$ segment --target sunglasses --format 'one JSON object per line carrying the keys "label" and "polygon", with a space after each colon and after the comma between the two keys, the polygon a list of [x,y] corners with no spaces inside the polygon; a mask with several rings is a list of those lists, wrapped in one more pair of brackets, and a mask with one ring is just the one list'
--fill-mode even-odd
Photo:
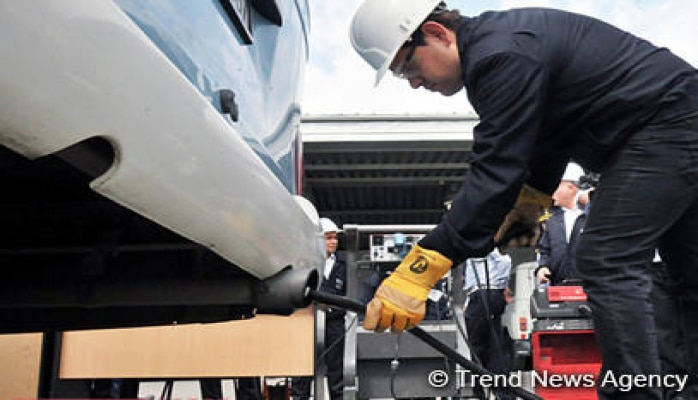
{"label": "sunglasses", "polygon": [[409,49],[406,56],[402,62],[398,65],[397,65],[393,71],[394,76],[400,79],[408,79],[412,77],[416,72],[416,67],[411,64],[417,45],[415,39],[408,42]]}

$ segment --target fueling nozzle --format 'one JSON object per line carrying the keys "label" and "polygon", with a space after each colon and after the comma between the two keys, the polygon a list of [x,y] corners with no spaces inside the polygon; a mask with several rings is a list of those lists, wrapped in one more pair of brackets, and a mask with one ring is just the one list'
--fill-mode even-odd
{"label": "fueling nozzle", "polygon": [[310,292],[317,288],[319,281],[319,275],[316,269],[312,268],[298,269],[294,269],[289,266],[278,273],[260,282],[255,288],[255,304],[257,308],[257,313],[264,314],[290,315],[295,309],[308,307],[312,300],[309,295]]}

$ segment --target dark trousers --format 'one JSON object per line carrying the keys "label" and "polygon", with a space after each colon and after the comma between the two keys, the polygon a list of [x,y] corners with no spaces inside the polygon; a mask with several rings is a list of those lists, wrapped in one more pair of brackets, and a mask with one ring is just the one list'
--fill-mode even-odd
{"label": "dark trousers", "polygon": [[221,379],[217,378],[203,378],[199,380],[202,399],[207,400],[221,400],[223,396],[222,392]]}
{"label": "dark trousers", "polygon": [[[506,302],[503,289],[482,289],[472,293],[469,297],[464,316],[469,342],[473,351],[484,368],[496,374],[508,374],[510,370],[509,342],[502,327],[501,316],[504,311]],[[480,398],[486,398],[482,387],[474,387],[474,393]],[[499,392],[499,398],[503,400],[513,400],[514,396]]]}
{"label": "dark trousers", "polygon": [[[327,318],[325,326],[325,353],[324,360],[327,367],[327,372],[330,400],[341,400],[343,397],[344,342],[345,328],[344,318]],[[311,386],[313,381],[313,377],[297,377],[292,380],[292,395],[294,399],[306,400],[310,398]]]}
{"label": "dark trousers", "polygon": [[236,381],[235,394],[236,392],[236,400],[262,400],[263,396],[262,393],[262,389],[260,379],[256,377],[250,377],[246,378],[237,378]]}
{"label": "dark trousers", "polygon": [[[236,400],[263,400],[260,378],[254,377],[247,377],[245,378],[236,378],[235,395]],[[221,379],[217,378],[203,378],[199,380],[200,384],[202,398],[206,400],[219,400],[223,398]]]}
{"label": "dark trousers", "polygon": [[326,326],[326,346],[333,346],[326,351],[325,362],[327,366],[327,374],[330,398],[333,400],[341,400],[343,397],[344,349],[345,324],[344,317],[340,319],[328,319]]}
{"label": "dark trousers", "polygon": [[[579,238],[576,263],[592,308],[597,340],[601,350],[603,362],[601,378],[609,371],[618,374],[648,375],[661,373],[660,350],[669,359],[674,358],[673,349],[658,347],[658,332],[677,331],[676,336],[685,350],[685,372],[695,375],[698,370],[698,118],[678,119],[651,124],[630,138],[604,170],[595,192],[585,229]],[[676,306],[667,308],[656,321],[651,297],[652,285],[651,263],[655,248],[659,248],[661,256],[667,264],[667,272],[674,283],[668,301]],[[599,399],[662,399],[662,389],[634,386],[627,391],[609,385],[599,387]],[[684,393],[684,398],[697,398],[687,396],[688,392],[696,390],[695,381]]]}
{"label": "dark trousers", "polygon": [[295,400],[308,400],[310,397],[311,389],[313,381],[313,376],[303,376],[301,377],[296,377],[292,378],[292,398]]}
{"label": "dark trousers", "polygon": [[139,379],[96,379],[91,382],[90,389],[90,398],[100,398],[104,399],[111,398],[119,398],[134,399],[138,397],[139,383]]}
{"label": "dark trousers", "polygon": [[[661,370],[663,374],[688,374],[688,365],[686,343],[683,332],[673,326],[680,306],[673,295],[676,283],[670,278],[664,263],[653,263],[651,270],[653,278],[652,300],[654,308]],[[678,394],[678,390],[674,388],[663,388],[663,399],[674,399]],[[687,394],[684,398],[690,398]]]}

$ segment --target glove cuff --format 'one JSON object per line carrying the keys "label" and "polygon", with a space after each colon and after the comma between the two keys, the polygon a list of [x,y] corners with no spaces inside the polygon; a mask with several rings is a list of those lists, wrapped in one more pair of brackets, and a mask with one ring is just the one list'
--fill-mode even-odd
{"label": "glove cuff", "polygon": [[452,261],[436,251],[423,248],[416,244],[393,273],[405,279],[426,289],[426,293],[452,268]]}

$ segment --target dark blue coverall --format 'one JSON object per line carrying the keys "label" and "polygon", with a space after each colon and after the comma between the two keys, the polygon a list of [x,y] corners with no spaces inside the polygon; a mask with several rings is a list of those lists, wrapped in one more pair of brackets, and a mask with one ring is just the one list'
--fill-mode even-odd
{"label": "dark blue coverall", "polygon": [[[325,354],[324,359],[326,363],[330,400],[342,400],[344,387],[343,380],[344,356],[345,316],[346,312],[342,309],[328,308],[325,312]],[[331,294],[345,296],[346,292],[347,273],[346,262],[335,253],[335,261],[328,278],[323,277],[319,290]],[[294,399],[304,400],[310,398],[310,388],[313,378],[309,377],[293,378],[292,389]]]}
{"label": "dark blue coverall", "polygon": [[[473,160],[450,211],[420,245],[443,253],[457,264],[471,257],[483,257],[494,247],[493,237],[524,183],[550,194],[554,191],[570,158],[588,170],[601,173],[584,231],[579,237],[576,265],[589,298],[603,360],[603,371],[640,375],[661,374],[657,336],[650,294],[652,287],[649,266],[657,247],[675,283],[672,294],[677,302],[675,324],[689,354],[683,368],[695,378],[698,368],[698,159],[698,74],[696,69],[671,52],[593,18],[557,10],[541,9],[521,9],[498,12],[487,12],[472,18],[463,17],[457,33],[463,80],[468,97],[481,120],[474,130]],[[599,387],[600,399],[661,399],[663,388],[634,386],[627,392],[611,386]],[[698,384],[694,378],[682,396],[695,399]]]}

